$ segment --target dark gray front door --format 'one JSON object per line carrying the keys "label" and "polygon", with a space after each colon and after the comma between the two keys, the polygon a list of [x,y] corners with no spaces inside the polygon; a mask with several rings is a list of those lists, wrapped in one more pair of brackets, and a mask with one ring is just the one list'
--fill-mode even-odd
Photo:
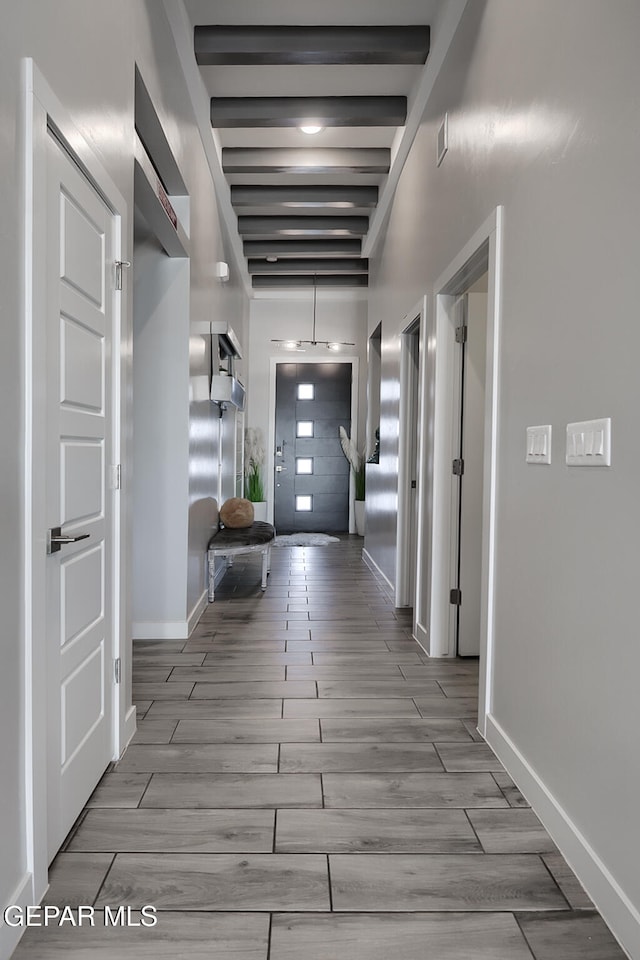
{"label": "dark gray front door", "polygon": [[349,515],[349,465],[341,450],[339,428],[343,425],[350,436],[351,430],[351,397],[352,369],[349,363],[277,364],[276,373],[275,462],[275,525],[278,533],[297,532],[347,532]]}

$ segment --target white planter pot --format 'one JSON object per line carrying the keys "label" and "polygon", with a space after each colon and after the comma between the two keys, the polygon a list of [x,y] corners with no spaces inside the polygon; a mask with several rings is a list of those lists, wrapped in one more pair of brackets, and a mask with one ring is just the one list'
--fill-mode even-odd
{"label": "white planter pot", "polygon": [[356,530],[358,535],[364,537],[365,533],[365,500],[354,500],[354,506]]}
{"label": "white planter pot", "polygon": [[267,520],[267,501],[259,501],[253,502],[254,514],[254,520],[266,522]]}

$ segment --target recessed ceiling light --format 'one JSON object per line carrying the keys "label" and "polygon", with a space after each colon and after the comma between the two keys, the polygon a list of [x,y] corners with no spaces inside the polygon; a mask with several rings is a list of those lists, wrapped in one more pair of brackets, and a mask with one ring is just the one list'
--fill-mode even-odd
{"label": "recessed ceiling light", "polygon": [[308,135],[313,135],[317,134],[322,131],[324,127],[320,125],[312,123],[306,123],[298,128],[304,133]]}

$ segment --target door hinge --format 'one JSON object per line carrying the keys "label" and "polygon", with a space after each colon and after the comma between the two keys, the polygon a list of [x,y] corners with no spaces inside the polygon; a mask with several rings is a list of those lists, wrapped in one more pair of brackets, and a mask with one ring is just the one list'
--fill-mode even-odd
{"label": "door hinge", "polygon": [[462,594],[460,588],[455,588],[450,590],[450,604],[458,606],[461,605],[462,599]]}
{"label": "door hinge", "polygon": [[114,660],[114,682],[119,685],[121,681],[121,658],[119,657]]}
{"label": "door hinge", "polygon": [[455,337],[456,343],[467,343],[467,335],[468,329],[466,324],[456,327],[455,333]]}
{"label": "door hinge", "polygon": [[115,288],[117,291],[121,291],[123,287],[123,267],[131,267],[131,262],[124,260],[117,260],[115,263]]}
{"label": "door hinge", "polygon": [[464,459],[454,459],[452,463],[452,472],[454,476],[462,476],[464,473]]}
{"label": "door hinge", "polygon": [[111,465],[110,488],[113,490],[119,490],[121,487],[121,465],[119,464]]}

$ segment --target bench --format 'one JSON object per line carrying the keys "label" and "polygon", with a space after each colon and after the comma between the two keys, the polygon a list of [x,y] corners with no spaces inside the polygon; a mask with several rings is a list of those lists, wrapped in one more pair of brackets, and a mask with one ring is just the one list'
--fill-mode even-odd
{"label": "bench", "polygon": [[270,558],[271,546],[275,537],[275,531],[273,525],[256,520],[249,528],[230,528],[226,527],[219,530],[210,538],[207,551],[208,565],[208,602],[214,602],[215,596],[215,557],[226,557],[230,567],[236,555],[248,553],[262,553],[262,574],[261,585],[263,592],[267,585],[267,578],[270,568]]}

